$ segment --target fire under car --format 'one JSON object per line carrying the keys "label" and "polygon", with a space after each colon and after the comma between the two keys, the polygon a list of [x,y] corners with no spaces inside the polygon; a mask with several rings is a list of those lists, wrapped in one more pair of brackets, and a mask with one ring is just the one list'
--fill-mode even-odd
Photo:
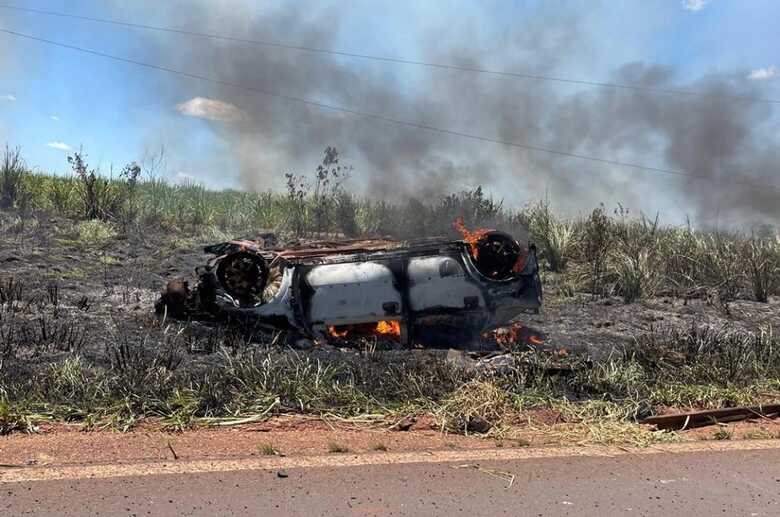
{"label": "fire under car", "polygon": [[279,246],[273,233],[252,240],[236,240],[206,247],[205,252],[213,256],[206,265],[196,269],[197,281],[192,287],[185,279],[169,282],[156,306],[157,311],[171,317],[187,319],[241,319],[270,330],[280,330],[316,340],[382,335],[396,340],[404,346],[450,347],[472,343],[486,332],[507,325],[522,313],[538,313],[543,299],[535,246],[522,245],[505,232],[485,230],[473,233],[465,231],[463,240],[436,238],[399,241],[381,239],[320,241],[285,247]]}

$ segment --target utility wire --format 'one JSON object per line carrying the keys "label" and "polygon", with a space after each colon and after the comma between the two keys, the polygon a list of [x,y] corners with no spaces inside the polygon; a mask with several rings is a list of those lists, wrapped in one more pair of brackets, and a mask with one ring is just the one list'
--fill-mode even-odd
{"label": "utility wire", "polygon": [[192,36],[224,41],[300,51],[312,53],[332,55],[389,63],[412,65],[431,68],[483,74],[505,77],[546,81],[587,86],[647,92],[655,94],[682,95],[707,98],[712,100],[751,101],[775,104],[780,104],[780,99],[751,96],[716,94],[699,91],[651,87],[632,84],[581,80],[527,73],[514,72],[450,64],[429,62],[397,57],[381,56],[299,45],[270,41],[258,40],[158,26],[44,10],[31,8],[0,4],[0,8],[44,15],[60,17],[147,30]]}
{"label": "utility wire", "polygon": [[0,32],[17,37],[26,39],[138,66],[252,92],[289,101],[317,107],[326,110],[341,112],[384,122],[477,141],[498,144],[510,147],[580,159],[598,163],[613,165],[662,174],[712,180],[709,176],[682,171],[590,156],[528,144],[491,138],[416,122],[403,120],[380,114],[358,110],[305,98],[274,92],[251,86],[175,69],[160,65],[152,64],[34,36],[0,28]]}

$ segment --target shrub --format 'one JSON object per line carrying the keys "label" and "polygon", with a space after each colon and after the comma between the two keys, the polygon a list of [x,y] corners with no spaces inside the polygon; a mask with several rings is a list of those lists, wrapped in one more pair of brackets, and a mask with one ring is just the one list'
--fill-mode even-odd
{"label": "shrub", "polygon": [[119,181],[115,181],[102,177],[96,169],[89,169],[84,152],[77,152],[67,157],[68,161],[79,184],[78,192],[81,200],[83,216],[87,219],[94,219],[109,220],[121,218],[128,219],[133,216],[137,182],[140,174],[140,167],[134,163],[127,165],[120,175]]}
{"label": "shrub", "polygon": [[334,147],[329,146],[325,148],[323,160],[316,170],[311,205],[313,229],[319,234],[329,230],[331,221],[331,212],[338,196],[341,191],[341,185],[352,169],[341,165],[338,150]]}

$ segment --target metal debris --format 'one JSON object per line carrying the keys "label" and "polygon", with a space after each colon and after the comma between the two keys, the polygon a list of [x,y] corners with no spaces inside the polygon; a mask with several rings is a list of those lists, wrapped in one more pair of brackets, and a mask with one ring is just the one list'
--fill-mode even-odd
{"label": "metal debris", "polygon": [[654,425],[659,429],[681,431],[687,429],[700,427],[755,418],[776,418],[780,413],[780,404],[749,407],[741,407],[718,409],[648,417],[639,422],[643,424]]}

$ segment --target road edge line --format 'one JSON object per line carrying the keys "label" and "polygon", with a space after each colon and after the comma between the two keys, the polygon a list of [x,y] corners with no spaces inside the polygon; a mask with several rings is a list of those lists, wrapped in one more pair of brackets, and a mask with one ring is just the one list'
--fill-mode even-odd
{"label": "road edge line", "polygon": [[769,449],[780,449],[780,440],[748,440],[744,441],[707,441],[652,445],[645,448],[637,448],[616,446],[544,447],[425,451],[389,453],[338,454],[309,456],[273,457],[254,457],[234,459],[209,459],[155,462],[87,465],[32,466],[0,470],[0,483],[10,483],[84,479],[105,479],[109,478],[177,474],[197,474],[255,470],[269,470],[326,467],[330,468],[381,465],[397,465],[421,463],[446,463],[515,460],[526,460],[569,457],[613,457],[631,455],[650,455],[657,454],[764,450]]}

